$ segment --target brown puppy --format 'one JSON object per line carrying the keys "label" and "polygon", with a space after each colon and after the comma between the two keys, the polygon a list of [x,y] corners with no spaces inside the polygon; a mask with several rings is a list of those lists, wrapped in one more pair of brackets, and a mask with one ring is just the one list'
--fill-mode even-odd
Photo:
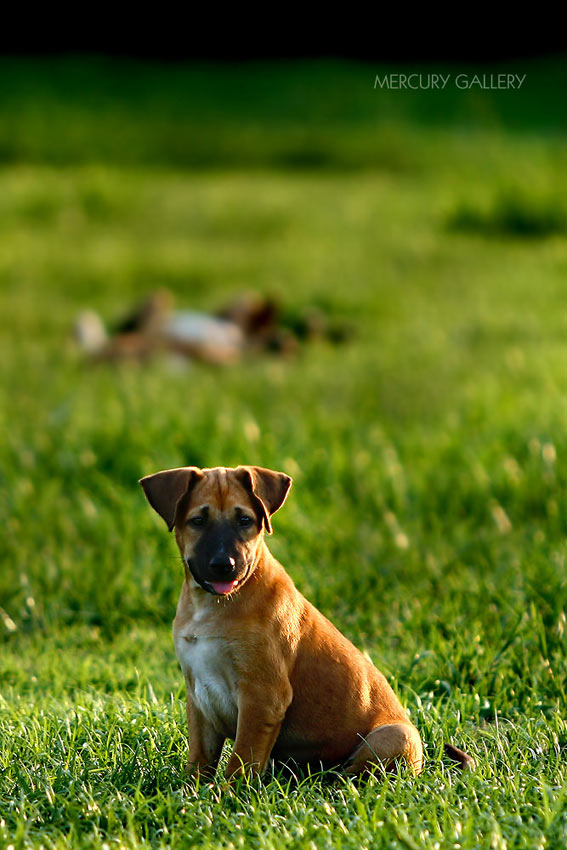
{"label": "brown puppy", "polygon": [[[264,541],[264,532],[272,533],[270,517],[283,505],[291,485],[290,476],[254,466],[240,466],[234,469],[186,467],[159,472],[140,480],[149,502],[175,533],[186,573],[173,627],[176,652],[186,680],[190,751],[188,768],[210,775],[215,771],[225,738],[235,739],[235,746],[226,770],[227,779],[245,772],[262,773],[269,758],[328,766],[343,765],[347,774],[358,774],[371,764],[381,763],[386,767],[403,758],[417,774],[422,768],[422,740],[385,678],[362,653],[298,592],[284,568],[273,558]],[[452,748],[451,755],[463,763],[460,752]]]}

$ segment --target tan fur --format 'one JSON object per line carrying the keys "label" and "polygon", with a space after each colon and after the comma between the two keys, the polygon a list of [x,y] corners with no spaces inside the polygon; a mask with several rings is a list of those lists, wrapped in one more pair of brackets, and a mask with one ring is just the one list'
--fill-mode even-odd
{"label": "tan fur", "polygon": [[[227,779],[246,771],[262,773],[269,758],[328,766],[345,765],[346,773],[359,774],[371,764],[382,763],[386,768],[402,758],[416,774],[423,767],[421,738],[387,681],[377,668],[298,591],[288,574],[268,550],[264,540],[264,528],[271,529],[268,518],[284,500],[291,482],[285,475],[252,467],[201,469],[187,468],[187,492],[180,495],[180,470],[171,471],[172,502],[167,502],[167,472],[141,481],[155,509],[169,522],[175,517],[175,536],[185,564],[186,575],[173,627],[175,645],[187,686],[187,715],[190,737],[189,768],[207,774],[214,773],[225,738],[236,741],[226,771]],[[235,589],[224,597],[207,592],[193,577],[187,565],[196,550],[199,532],[186,522],[206,506],[208,522],[235,521],[242,511],[254,511],[258,519],[250,529],[239,533],[239,544],[247,569]]]}

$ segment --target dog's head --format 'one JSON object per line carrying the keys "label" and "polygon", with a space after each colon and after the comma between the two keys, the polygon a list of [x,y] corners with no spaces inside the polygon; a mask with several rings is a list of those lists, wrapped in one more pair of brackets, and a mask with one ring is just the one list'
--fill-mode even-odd
{"label": "dog's head", "polygon": [[254,466],[240,466],[234,469],[221,467],[206,469],[184,467],[159,472],[141,479],[140,483],[150,504],[166,522],[170,531],[175,528],[176,539],[183,559],[195,581],[205,590],[213,594],[226,596],[241,586],[253,573],[264,532],[272,533],[270,518],[284,503],[292,482],[290,477],[282,473]]}

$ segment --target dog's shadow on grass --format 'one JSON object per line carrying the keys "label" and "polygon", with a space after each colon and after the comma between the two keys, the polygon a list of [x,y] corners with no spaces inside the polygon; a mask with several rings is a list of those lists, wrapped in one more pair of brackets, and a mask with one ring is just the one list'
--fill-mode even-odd
{"label": "dog's shadow on grass", "polygon": [[292,761],[276,762],[272,760],[261,777],[253,777],[245,776],[231,782],[224,780],[224,767],[220,766],[214,779],[207,779],[186,775],[184,783],[187,789],[199,796],[204,791],[219,797],[225,795],[238,797],[243,794],[265,791],[273,791],[286,796],[304,791],[330,791],[346,787],[360,787],[368,784],[390,782],[408,777],[408,771],[401,766],[395,771],[388,771],[379,765],[375,765],[363,774],[349,777],[339,766],[327,766],[323,764],[299,764]]}

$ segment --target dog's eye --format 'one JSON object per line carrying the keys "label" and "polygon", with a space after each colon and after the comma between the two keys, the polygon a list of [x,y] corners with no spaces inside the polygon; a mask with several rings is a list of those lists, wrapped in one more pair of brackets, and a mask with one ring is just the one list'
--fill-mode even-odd
{"label": "dog's eye", "polygon": [[197,515],[189,519],[187,524],[194,528],[200,528],[204,526],[205,522],[205,518],[201,515]]}
{"label": "dog's eye", "polygon": [[249,515],[241,515],[238,519],[238,523],[240,527],[245,528],[252,526],[253,520]]}

